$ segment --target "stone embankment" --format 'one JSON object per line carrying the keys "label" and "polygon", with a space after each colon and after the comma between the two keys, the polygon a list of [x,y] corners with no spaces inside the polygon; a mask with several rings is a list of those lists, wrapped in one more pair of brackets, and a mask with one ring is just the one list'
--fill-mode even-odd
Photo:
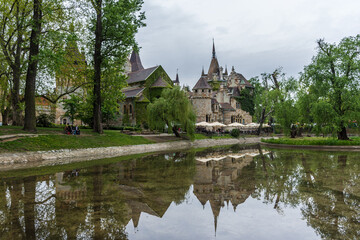
{"label": "stone embankment", "polygon": [[19,165],[28,167],[61,164],[107,158],[138,154],[157,152],[174,151],[185,150],[193,148],[200,148],[226,145],[243,144],[252,144],[261,142],[261,138],[241,138],[239,139],[210,139],[190,141],[179,141],[149,144],[125,146],[113,147],[93,148],[69,150],[68,149],[60,150],[44,151],[30,152],[12,153],[0,154],[0,168],[6,168],[12,166]]}

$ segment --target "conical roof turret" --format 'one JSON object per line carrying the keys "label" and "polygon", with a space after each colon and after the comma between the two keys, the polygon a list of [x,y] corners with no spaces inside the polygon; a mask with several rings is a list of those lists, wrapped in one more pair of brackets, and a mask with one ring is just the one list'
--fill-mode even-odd
{"label": "conical roof turret", "polygon": [[215,46],[214,39],[213,42],[213,47],[212,54],[212,58],[208,72],[208,78],[212,80],[213,74],[217,74],[218,75],[220,70],[219,69],[219,65],[216,55]]}
{"label": "conical roof turret", "polygon": [[144,68],[141,62],[141,60],[138,52],[134,50],[133,51],[130,58],[131,68],[131,72],[136,72],[140,70],[143,70]]}

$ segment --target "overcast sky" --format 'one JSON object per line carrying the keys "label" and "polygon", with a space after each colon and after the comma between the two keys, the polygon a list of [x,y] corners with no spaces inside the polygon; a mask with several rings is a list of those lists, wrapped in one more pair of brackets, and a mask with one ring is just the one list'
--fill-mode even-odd
{"label": "overcast sky", "polygon": [[193,87],[199,78],[203,65],[207,73],[211,59],[213,37],[215,40],[216,51],[220,66],[227,65],[229,72],[234,65],[236,71],[243,74],[247,79],[259,75],[264,72],[271,72],[276,68],[282,66],[285,73],[289,76],[298,77],[298,73],[309,63],[316,50],[316,39],[323,38],[328,42],[339,42],[344,36],[353,36],[360,33],[360,0],[258,0],[254,1],[246,0],[144,0],[143,10],[145,10],[147,27],[141,29],[136,37],[140,47],[140,57],[145,68],[161,64],[173,80],[178,68],[181,85],[185,84]]}

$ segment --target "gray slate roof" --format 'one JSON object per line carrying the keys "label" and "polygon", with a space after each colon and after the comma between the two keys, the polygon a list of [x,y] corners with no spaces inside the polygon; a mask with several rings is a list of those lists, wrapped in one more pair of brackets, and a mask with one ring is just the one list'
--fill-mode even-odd
{"label": "gray slate roof", "polygon": [[170,85],[161,77],[160,77],[150,86],[153,87],[167,87]]}
{"label": "gray slate roof", "polygon": [[129,78],[127,79],[127,83],[130,84],[131,84],[144,81],[160,66],[156,66],[154,67],[145,69],[130,73],[128,74]]}
{"label": "gray slate roof", "polygon": [[205,77],[201,76],[203,77],[200,77],[200,78],[196,84],[193,88],[193,90],[196,89],[212,89],[212,88],[208,83]]}
{"label": "gray slate roof", "polygon": [[239,73],[236,73],[236,74],[239,78],[240,79],[240,83],[241,85],[243,84],[247,87],[253,88],[253,87],[243,75]]}
{"label": "gray slate roof", "polygon": [[123,92],[126,98],[134,98],[140,96],[142,92],[145,88],[138,88],[134,89],[124,89]]}
{"label": "gray slate roof", "polygon": [[219,103],[221,109],[225,110],[226,111],[235,111],[235,109],[228,103]]}

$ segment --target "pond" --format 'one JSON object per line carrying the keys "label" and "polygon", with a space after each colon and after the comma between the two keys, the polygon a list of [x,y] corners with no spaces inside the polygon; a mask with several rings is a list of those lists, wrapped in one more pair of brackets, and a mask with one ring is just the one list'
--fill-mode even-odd
{"label": "pond", "polygon": [[123,158],[75,164],[14,171],[0,171],[0,239],[198,239],[360,239],[360,153],[303,151],[263,149],[259,146],[236,146],[228,147]]}

